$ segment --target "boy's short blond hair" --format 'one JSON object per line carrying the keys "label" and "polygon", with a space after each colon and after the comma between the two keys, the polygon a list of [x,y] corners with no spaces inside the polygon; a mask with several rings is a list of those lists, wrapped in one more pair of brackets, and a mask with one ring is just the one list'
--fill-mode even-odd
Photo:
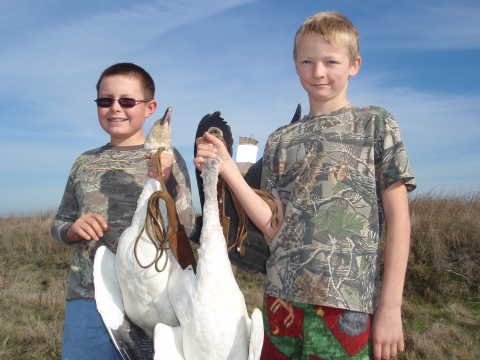
{"label": "boy's short blond hair", "polygon": [[349,54],[349,58],[350,64],[353,64],[360,54],[358,31],[348,18],[337,12],[320,12],[308,18],[297,31],[295,38],[293,54],[295,61],[297,56],[297,47],[300,40],[303,36],[309,33],[315,33],[321,35],[327,42],[342,45],[347,47]]}

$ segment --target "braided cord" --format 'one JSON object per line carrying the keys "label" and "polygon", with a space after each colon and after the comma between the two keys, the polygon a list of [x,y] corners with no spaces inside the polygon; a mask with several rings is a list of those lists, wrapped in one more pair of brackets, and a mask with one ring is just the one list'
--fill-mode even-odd
{"label": "braided cord", "polygon": [[[159,207],[160,199],[167,202],[167,197],[171,199],[170,195],[166,190],[164,182],[161,173],[161,154],[164,150],[164,148],[159,148],[156,153],[156,159],[157,171],[159,171],[159,181],[161,186],[161,190],[152,193],[148,201],[147,212],[143,227],[136,239],[134,246],[134,254],[138,265],[142,268],[147,268],[155,264],[155,268],[158,273],[164,271],[168,263],[168,255],[166,258],[165,265],[160,270],[158,264],[162,257],[170,247],[167,243],[168,239],[164,230],[165,228],[165,221]],[[156,253],[153,261],[146,265],[141,264],[137,252],[138,243],[144,231],[146,231],[148,239],[152,242],[156,250]]]}

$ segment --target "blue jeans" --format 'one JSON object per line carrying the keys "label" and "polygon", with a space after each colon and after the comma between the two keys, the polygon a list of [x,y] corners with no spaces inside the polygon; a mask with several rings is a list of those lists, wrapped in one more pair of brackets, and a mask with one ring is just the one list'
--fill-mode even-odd
{"label": "blue jeans", "polygon": [[78,299],[66,302],[66,307],[62,348],[62,360],[93,360],[97,359],[102,360],[121,360],[109,336],[100,314],[97,310],[95,300]]}

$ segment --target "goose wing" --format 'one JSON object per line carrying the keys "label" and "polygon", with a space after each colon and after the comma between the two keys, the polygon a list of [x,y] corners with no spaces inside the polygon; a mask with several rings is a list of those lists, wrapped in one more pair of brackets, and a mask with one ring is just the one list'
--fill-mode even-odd
{"label": "goose wing", "polygon": [[263,345],[264,338],[264,334],[263,319],[261,311],[256,307],[251,314],[250,338],[249,345],[249,351],[248,360],[259,360],[260,358]]}
{"label": "goose wing", "polygon": [[115,256],[106,246],[101,246],[96,252],[94,260],[94,268],[93,273],[94,277],[95,297],[97,308],[100,314],[114,345],[121,356],[125,360],[132,360],[153,359],[153,341],[137,326],[131,322],[125,314],[120,286],[115,275]]}

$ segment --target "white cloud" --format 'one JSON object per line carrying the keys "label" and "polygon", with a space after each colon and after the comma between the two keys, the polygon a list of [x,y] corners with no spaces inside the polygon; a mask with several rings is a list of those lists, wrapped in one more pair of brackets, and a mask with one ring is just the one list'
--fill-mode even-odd
{"label": "white cloud", "polygon": [[[94,14],[81,14],[75,17],[60,17],[51,23],[45,23],[30,30],[29,36],[17,42],[5,42],[0,57],[1,66],[0,71],[0,94],[7,99],[6,106],[0,108],[0,115],[7,120],[1,123],[2,136],[15,136],[19,139],[41,137],[80,137],[96,140],[103,137],[98,135],[98,128],[94,103],[94,87],[99,75],[99,70],[119,61],[128,61],[140,57],[148,61],[153,58],[159,68],[168,56],[168,50],[157,45],[159,36],[171,30],[213,15],[230,8],[250,2],[252,0],[232,0],[219,2],[211,0],[183,0],[181,1],[154,1],[118,7],[110,6],[110,11],[100,11]],[[22,10],[33,4],[22,2],[19,5]],[[21,122],[23,126],[18,126],[15,122]],[[30,17],[34,16],[30,10]]]}
{"label": "white cloud", "polygon": [[478,113],[480,113],[480,94],[472,94],[447,95],[422,92],[412,88],[381,87],[370,87],[366,79],[367,85],[352,85],[351,98],[354,102],[365,105],[374,104],[384,107],[392,113],[400,124],[403,133],[407,133],[412,142],[416,142],[434,149],[443,145],[454,146],[461,146],[474,141],[480,137],[480,125],[478,121]]}
{"label": "white cloud", "polygon": [[98,64],[111,59],[129,56],[142,49],[146,51],[152,43],[155,38],[172,29],[201,18],[210,16],[229,8],[252,1],[250,0],[234,0],[218,2],[211,0],[200,1],[184,0],[182,1],[159,1],[145,5],[134,4],[127,8],[123,7],[117,10],[115,7],[110,11],[56,23],[51,26],[40,28],[33,32],[29,38],[20,43],[10,43],[0,56],[0,60],[3,65],[0,69],[0,76],[10,80],[21,78],[25,81],[38,78],[43,79],[48,78],[50,82],[55,81],[64,82],[64,77],[82,73],[92,68],[98,69]]}

